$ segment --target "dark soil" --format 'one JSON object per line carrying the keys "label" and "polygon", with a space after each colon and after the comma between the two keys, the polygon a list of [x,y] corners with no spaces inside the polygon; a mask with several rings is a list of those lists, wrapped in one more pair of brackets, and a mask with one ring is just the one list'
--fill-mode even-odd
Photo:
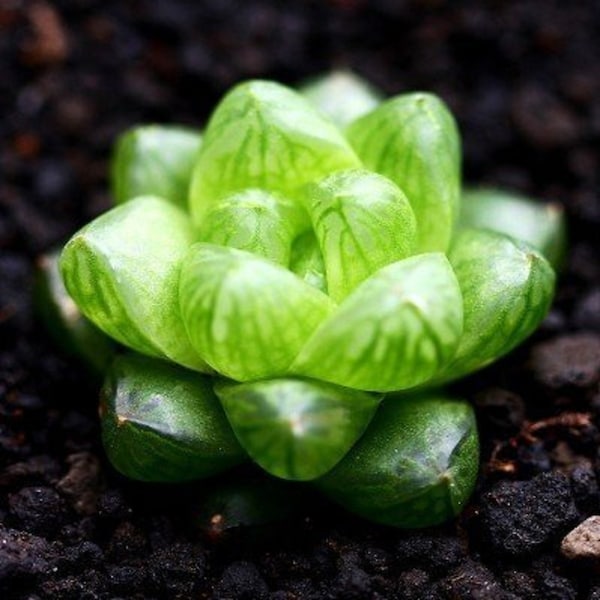
{"label": "dark soil", "polygon": [[[600,268],[598,238],[600,221],[600,5],[596,0],[563,2],[559,0],[467,2],[379,0],[275,1],[72,0],[52,3],[21,0],[0,1],[0,465],[0,598],[105,598],[261,598],[600,599],[600,578],[596,567],[560,557],[560,539],[587,516],[600,513],[599,471],[600,381]],[[265,505],[284,521],[236,528],[236,511],[223,512],[211,492],[223,488],[223,480],[182,487],[147,486],[124,481],[106,463],[99,441],[95,383],[76,362],[58,351],[33,315],[30,291],[35,259],[108,206],[106,164],[111,142],[124,127],[146,121],[172,121],[200,125],[225,88],[242,77],[271,77],[291,84],[333,66],[350,66],[390,93],[419,88],[439,92],[456,111],[464,137],[466,179],[508,186],[567,207],[571,240],[568,265],[561,279],[555,305],[541,330],[517,352],[458,387],[477,407],[482,440],[483,467],[476,494],[460,519],[438,529],[407,533],[368,524],[316,499]],[[245,481],[256,476],[247,468],[238,474]],[[241,519],[256,522],[266,517],[258,513]]]}

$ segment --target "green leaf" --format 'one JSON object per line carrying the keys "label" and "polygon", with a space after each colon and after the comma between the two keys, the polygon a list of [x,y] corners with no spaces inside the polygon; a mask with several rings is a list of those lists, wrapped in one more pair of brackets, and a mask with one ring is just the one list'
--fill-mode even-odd
{"label": "green leaf", "polygon": [[484,230],[466,229],[457,234],[449,253],[449,259],[454,269],[462,291],[464,302],[464,333],[454,358],[435,379],[436,383],[455,379],[485,366],[510,351],[534,331],[546,315],[553,297],[555,281],[554,271],[545,258],[528,245],[494,232]]}
{"label": "green leaf", "polygon": [[201,224],[204,215],[211,206],[230,193],[249,188],[257,188],[278,192],[294,200],[301,186],[334,170],[359,166],[360,162],[351,147],[336,127],[322,116],[299,94],[277,83],[265,81],[250,81],[237,86],[227,94],[217,107],[209,122],[193,176],[190,199],[191,213],[196,224]]}
{"label": "green leaf", "polygon": [[354,120],[375,108],[383,100],[383,94],[359,76],[350,71],[344,70],[336,70],[306,82],[298,91],[340,127],[344,127]]}
{"label": "green leaf", "polygon": [[54,340],[59,345],[67,352],[81,359],[95,374],[103,374],[109,364],[112,360],[116,349],[113,341],[84,317],[73,300],[68,294],[61,277],[58,264],[60,252],[55,251],[41,256],[38,260],[34,291],[36,309]]}
{"label": "green leaf", "polygon": [[115,146],[111,162],[111,185],[115,203],[120,204],[138,196],[147,195],[159,196],[187,210],[188,202],[188,194],[192,171],[201,143],[201,135],[193,130],[177,126],[153,125],[146,125],[130,129],[120,136]]}
{"label": "green leaf", "polygon": [[243,384],[220,383],[215,388],[238,440],[254,461],[271,474],[284,479],[301,480],[311,480],[323,475],[338,463],[363,432],[374,414],[379,400],[373,395],[320,382],[295,379],[275,379]]}
{"label": "green leaf", "polygon": [[348,138],[363,161],[366,167],[387,176],[399,186],[407,196],[416,216],[418,229],[418,247],[419,252],[432,251],[445,251],[448,247],[459,208],[461,155],[459,134],[454,118],[444,103],[436,96],[424,93],[412,93],[398,96],[386,101],[373,111],[352,123],[347,130]]}
{"label": "green leaf", "polygon": [[405,397],[390,397],[385,400],[364,435],[341,462],[329,473],[318,482],[318,486],[331,498],[349,510],[375,522],[406,528],[425,527],[438,524],[458,514],[463,508],[473,490],[477,476],[479,456],[478,437],[473,410],[468,403],[447,398],[435,392],[427,396]]}
{"label": "green leaf", "polygon": [[[221,481],[211,481],[211,486],[203,486],[195,503],[197,508],[192,513],[193,523],[200,531],[214,540],[235,529],[243,528],[243,535],[246,540],[252,533],[251,528],[284,521],[294,517],[300,518],[306,514],[307,506],[315,502],[317,493],[307,486],[302,486],[273,478],[261,471],[251,471],[246,470],[242,473],[226,474]],[[245,476],[251,480],[239,480]]]}
{"label": "green leaf", "polygon": [[334,306],[328,297],[286,269],[259,256],[235,249],[200,243],[192,247],[182,266],[180,286],[181,311],[193,346],[209,365],[222,374],[235,380],[246,381],[285,374],[292,361],[318,324],[330,314]]}
{"label": "green leaf", "polygon": [[297,232],[306,225],[306,216],[302,208],[280,196],[256,189],[249,189],[227,197],[208,211],[199,228],[199,241],[240,249],[262,256],[287,267],[289,263],[292,242]]}
{"label": "green leaf", "polygon": [[291,251],[290,266],[290,270],[295,273],[302,279],[312,286],[327,294],[327,281],[325,275],[325,267],[323,257],[316,238],[313,231],[309,230],[300,235],[294,240]]}
{"label": "green leaf", "polygon": [[414,214],[405,196],[393,182],[383,176],[364,170],[349,170],[337,172],[308,187],[304,199],[306,208],[310,216],[325,262],[328,293],[338,303],[360,283],[382,267],[407,257],[413,252],[416,240],[416,224]]}
{"label": "green leaf", "polygon": [[179,312],[178,289],[180,262],[194,240],[191,225],[183,211],[164,200],[148,196],[130,201],[103,214],[74,235],[64,248],[60,262],[61,271],[67,290],[85,316],[103,331],[123,344],[146,355],[170,359],[180,364],[202,371],[209,369],[193,349],[189,341]]}
{"label": "green leaf", "polygon": [[108,373],[101,394],[102,438],[108,457],[117,470],[133,479],[160,482],[175,482],[203,478],[227,469],[243,461],[246,456],[237,442],[220,405],[212,390],[211,379],[171,364],[132,354],[117,357]]}
{"label": "green leaf", "polygon": [[342,302],[334,314],[321,324],[301,351],[290,372],[354,388],[375,391],[388,391],[408,389],[426,381],[451,359],[457,347],[462,331],[462,300],[458,283],[445,256],[438,252],[412,257],[382,268],[364,282]]}
{"label": "green leaf", "polygon": [[556,270],[563,264],[566,250],[566,225],[563,208],[557,203],[543,204],[520,195],[491,188],[479,188],[463,192],[459,225],[464,228],[484,228],[500,232],[530,244],[546,257]]}

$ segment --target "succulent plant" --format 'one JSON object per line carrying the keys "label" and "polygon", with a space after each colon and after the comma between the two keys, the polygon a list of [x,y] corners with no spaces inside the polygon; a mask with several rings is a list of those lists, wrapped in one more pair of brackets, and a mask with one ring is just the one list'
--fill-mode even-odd
{"label": "succulent plant", "polygon": [[249,458],[269,473],[284,479],[310,481],[344,507],[373,520],[405,528],[441,523],[461,510],[475,485],[479,439],[469,403],[449,397],[438,387],[483,367],[508,352],[535,330],[549,308],[556,276],[544,253],[557,262],[562,230],[539,211],[524,235],[512,216],[535,206],[525,199],[495,193],[493,200],[462,196],[460,134],[445,102],[429,93],[409,93],[381,101],[378,93],[355,76],[337,74],[312,83],[298,92],[272,81],[250,81],[237,85],[219,102],[202,134],[169,126],[139,126],[121,136],[113,156],[112,181],[116,206],[77,232],[63,249],[59,266],[69,295],[90,322],[126,348],[108,370],[101,403],[104,443],[116,469],[135,479],[170,482],[206,477]]}

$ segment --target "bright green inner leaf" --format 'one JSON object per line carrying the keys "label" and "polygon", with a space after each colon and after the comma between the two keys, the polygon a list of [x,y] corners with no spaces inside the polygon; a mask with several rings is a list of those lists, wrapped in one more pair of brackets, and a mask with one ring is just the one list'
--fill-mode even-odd
{"label": "bright green inner leaf", "polygon": [[286,269],[257,255],[231,248],[199,243],[192,247],[182,266],[180,292],[181,311],[192,343],[197,351],[215,370],[233,379],[245,381],[285,374],[289,366],[315,328],[333,311],[334,305],[330,298]]}
{"label": "bright green inner leaf", "polygon": [[356,286],[380,268],[409,256],[414,250],[416,238],[416,226],[414,214],[405,196],[393,182],[380,175],[364,170],[339,171],[308,187],[303,200],[310,216],[324,258],[328,292],[333,299],[338,302],[348,295]]}
{"label": "bright green inner leaf", "polygon": [[336,170],[360,166],[360,161],[340,131],[297,93],[277,83],[265,81],[250,81],[237,86],[220,102],[209,121],[194,172],[190,194],[190,210],[195,223],[201,225],[203,217],[212,206],[226,195],[248,188],[258,188],[282,193],[286,197],[294,199],[303,185]]}
{"label": "bright green inner leaf", "polygon": [[445,256],[439,253],[430,253],[409,258],[384,267],[365,281],[341,303],[333,315],[321,324],[304,347],[292,367],[292,372],[346,386],[365,390],[384,391],[407,389],[426,381],[451,359],[458,345],[462,330],[462,300],[457,280]]}
{"label": "bright green inner leaf", "polygon": [[417,249],[421,252],[447,250],[458,214],[461,174],[460,137],[454,118],[444,103],[435,95],[423,93],[410,93],[391,98],[366,115],[353,122],[347,129],[348,138],[366,167],[384,175],[396,183],[407,196],[416,216],[418,228],[418,238]]}
{"label": "bright green inner leaf", "polygon": [[199,230],[199,241],[235,248],[260,255],[286,267],[289,265],[292,242],[298,231],[306,227],[306,215],[302,208],[282,197],[260,190],[249,189],[229,196],[211,208],[202,221]]}

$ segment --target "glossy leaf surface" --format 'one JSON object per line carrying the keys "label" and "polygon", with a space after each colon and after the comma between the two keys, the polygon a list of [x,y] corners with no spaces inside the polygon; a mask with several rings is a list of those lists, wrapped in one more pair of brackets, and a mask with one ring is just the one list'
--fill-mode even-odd
{"label": "glossy leaf surface", "polygon": [[277,83],[265,81],[251,81],[236,86],[218,105],[208,124],[193,176],[190,199],[191,213],[196,224],[201,224],[203,216],[212,206],[226,195],[247,188],[258,188],[282,193],[286,197],[294,199],[302,186],[335,170],[359,166],[360,162],[353,150],[337,128],[297,93]]}
{"label": "glossy leaf surface", "polygon": [[158,196],[169,201],[182,208],[187,209],[188,194],[192,171],[201,143],[201,135],[194,130],[176,126],[156,125],[147,125],[133,128],[121,135],[115,146],[111,162],[111,185],[115,203],[120,204],[138,196],[147,195]]}
{"label": "glossy leaf surface", "polygon": [[534,201],[521,195],[490,188],[480,188],[463,192],[461,203],[461,212],[459,222],[460,227],[490,229],[526,242],[541,252],[556,269],[563,263],[566,247],[566,224],[562,207],[555,203],[546,204]]}
{"label": "glossy leaf surface", "polygon": [[418,228],[418,251],[445,251],[448,247],[458,213],[461,175],[460,138],[453,116],[442,101],[434,95],[423,93],[413,93],[398,96],[384,102],[373,111],[353,122],[347,130],[348,137],[366,167],[384,175],[396,183],[406,195],[416,215]]}
{"label": "glossy leaf surface", "polygon": [[193,241],[192,226],[183,211],[164,200],[152,197],[140,197],[115,208],[100,216],[73,236],[63,250],[60,263],[62,275],[67,289],[85,316],[106,333],[123,344],[146,355],[165,358],[197,370],[207,370],[207,366],[192,348],[179,313],[178,286],[180,263]]}
{"label": "glossy leaf surface", "polygon": [[430,253],[409,258],[384,267],[360,285],[313,334],[292,367],[292,372],[350,387],[374,391],[391,391],[411,388],[427,380],[452,358],[462,333],[462,300],[457,280],[445,256],[439,253]]}
{"label": "glossy leaf surface", "polygon": [[243,461],[245,456],[232,431],[213,391],[210,379],[199,374],[158,360],[132,354],[118,357],[109,371],[101,395],[102,438],[107,454],[115,468],[128,477],[146,481],[173,482],[203,478],[224,470]]}
{"label": "glossy leaf surface", "polygon": [[456,515],[461,511],[472,492],[477,476],[479,457],[478,438],[473,410],[469,404],[433,393],[427,396],[389,397],[384,401],[364,435],[341,462],[317,484],[334,500],[349,510],[373,521],[403,528],[426,527],[440,523]]}
{"label": "glossy leaf surface", "polygon": [[253,460],[269,473],[285,479],[302,480],[314,479],[329,471],[346,453],[366,428],[376,409],[379,399],[370,394],[315,381],[296,379],[272,379],[272,380],[241,384],[222,383],[217,385],[216,390],[237,438]]}
{"label": "glossy leaf surface", "polygon": [[337,70],[312,80],[303,85],[299,89],[300,93],[339,126],[344,127],[357,118],[371,111],[382,101],[383,95],[365,80],[351,71]]}
{"label": "glossy leaf surface", "polygon": [[464,304],[464,333],[455,356],[436,382],[454,379],[483,367],[511,350],[535,330],[547,313],[554,293],[555,275],[551,266],[539,253],[529,246],[500,234],[485,230],[465,229],[458,234],[449,253],[449,259],[454,269],[463,294]]}
{"label": "glossy leaf surface", "polygon": [[67,292],[61,277],[58,264],[59,252],[54,252],[41,256],[38,261],[34,293],[37,312],[41,317],[56,342],[67,352],[79,357],[95,372],[99,374],[104,372],[112,359],[116,348],[114,342],[82,315],[79,309]]}
{"label": "glossy leaf surface", "polygon": [[311,218],[314,231],[319,242],[325,265],[328,293],[338,303],[360,283],[382,267],[407,257],[413,252],[416,240],[416,224],[414,214],[406,198],[399,188],[387,178],[365,170],[338,171],[308,187],[304,196],[305,206]]}
{"label": "glossy leaf surface", "polygon": [[327,317],[335,306],[327,296],[286,269],[257,255],[231,248],[199,243],[193,247],[183,262],[180,285],[181,311],[191,340],[198,353],[218,372],[233,379],[245,381],[284,374],[302,346],[321,321]]}
{"label": "glossy leaf surface", "polygon": [[229,196],[209,210],[203,219],[199,229],[199,240],[209,243],[240,249],[262,256],[287,267],[289,263],[292,242],[298,230],[303,228],[306,222],[306,215],[300,207],[282,197],[260,190],[251,189]]}

